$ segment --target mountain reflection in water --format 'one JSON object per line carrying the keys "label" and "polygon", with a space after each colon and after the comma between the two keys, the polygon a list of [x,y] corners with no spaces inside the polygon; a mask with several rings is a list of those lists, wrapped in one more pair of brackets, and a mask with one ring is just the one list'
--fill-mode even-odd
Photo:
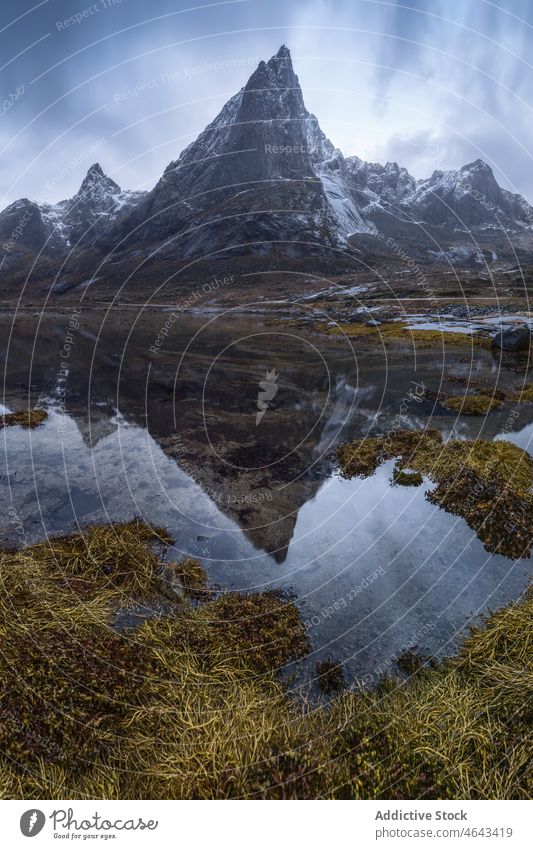
{"label": "mountain reflection in water", "polygon": [[[177,541],[170,557],[200,557],[214,584],[243,591],[282,587],[292,590],[309,629],[314,651],[303,663],[303,670],[330,656],[345,662],[349,677],[371,682],[390,670],[401,649],[416,647],[425,654],[443,655],[454,650],[458,633],[481,614],[518,596],[527,581],[528,563],[488,554],[464,521],[428,503],[423,494],[432,484],[411,488],[390,486],[392,463],[383,464],[369,479],[344,481],[335,469],[334,446],[376,428],[436,426],[457,436],[495,438],[508,417],[505,408],[486,418],[435,417],[432,403],[416,396],[416,384],[437,388],[443,371],[495,382],[495,365],[490,353],[480,349],[471,363],[462,349],[444,363],[442,351],[402,351],[387,359],[382,350],[353,351],[348,342],[246,318],[220,319],[179,318],[158,354],[149,351],[165,316],[160,312],[135,317],[126,311],[108,316],[89,312],[75,336],[64,376],[59,355],[65,333],[65,317],[17,317],[8,346],[4,347],[4,404],[12,408],[38,403],[49,408],[49,420],[37,430],[4,429],[0,478],[3,544],[19,544],[92,523],[124,520],[136,516],[168,528]],[[527,449],[533,418],[533,406],[523,405],[508,437]],[[260,383],[268,377],[277,384],[259,424],[255,424]],[[3,316],[2,338],[7,339],[13,318]],[[498,381],[516,382],[516,375],[499,371]]]}

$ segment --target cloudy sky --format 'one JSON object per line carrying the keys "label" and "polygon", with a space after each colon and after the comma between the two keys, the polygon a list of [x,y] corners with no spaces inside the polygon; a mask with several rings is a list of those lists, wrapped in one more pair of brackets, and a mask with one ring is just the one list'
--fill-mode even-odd
{"label": "cloudy sky", "polygon": [[492,165],[499,183],[533,201],[532,135],[533,119],[533,4],[528,0],[405,0],[235,0],[198,4],[193,0],[43,0],[2,0],[0,11],[1,67],[0,140],[0,208],[19,197],[54,201],[74,194],[91,162],[96,161],[124,188],[151,188],[167,164],[212,120],[227,99],[244,84],[260,59],[267,59],[285,42],[290,49],[308,109],[316,114],[327,136],[344,152],[375,161],[397,160],[418,177],[428,176],[435,168],[456,168],[480,156]]}

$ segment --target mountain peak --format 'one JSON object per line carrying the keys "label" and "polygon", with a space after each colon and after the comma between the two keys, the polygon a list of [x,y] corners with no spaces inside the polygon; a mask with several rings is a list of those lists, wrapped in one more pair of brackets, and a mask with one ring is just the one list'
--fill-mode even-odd
{"label": "mountain peak", "polygon": [[105,175],[101,166],[99,163],[93,163],[90,167],[87,172],[87,176],[88,175],[92,174],[96,176],[104,177]]}
{"label": "mountain peak", "polygon": [[282,45],[276,54],[271,57],[267,62],[261,61],[249,79],[245,86],[244,91],[261,90],[295,90],[303,104],[303,98],[299,84],[298,78],[295,73],[293,67],[290,52],[286,46]]}
{"label": "mountain peak", "polygon": [[81,196],[85,198],[89,195],[93,195],[96,190],[99,194],[106,193],[113,194],[121,191],[120,186],[109,177],[105,173],[99,163],[94,163],[88,170],[76,197],[79,198]]}
{"label": "mountain peak", "polygon": [[277,58],[289,58],[290,60],[291,56],[290,51],[285,44],[282,44],[279,49],[276,55]]}
{"label": "mountain peak", "polygon": [[[77,194],[69,200],[35,215],[39,228],[24,235],[25,243],[40,247],[48,240],[50,228],[59,228],[63,244],[102,244],[107,249],[117,237],[122,245],[140,241],[156,244],[168,239],[177,244],[183,258],[227,248],[268,252],[278,242],[295,255],[299,250],[293,243],[316,246],[311,250],[326,251],[351,244],[349,238],[356,233],[376,234],[380,228],[405,239],[411,220],[449,229],[500,227],[502,220],[513,229],[532,229],[533,211],[523,199],[500,188],[489,165],[479,158],[457,170],[433,172],[432,176],[418,182],[397,162],[369,163],[355,157],[344,158],[322,131],[316,117],[307,111],[288,47],[283,43],[270,59],[260,62],[244,86],[229,99],[215,118],[166,170],[154,189],[143,198],[139,193],[122,192],[97,161],[91,165]],[[29,203],[23,200],[0,215],[0,236],[9,239]]]}
{"label": "mountain peak", "polygon": [[492,170],[488,164],[480,158],[478,158],[472,162],[465,165],[461,168],[461,172],[474,171],[478,171],[487,173],[492,175]]}
{"label": "mountain peak", "polygon": [[267,68],[272,68],[276,70],[283,69],[288,74],[295,77],[293,68],[291,55],[289,49],[284,45],[282,45],[276,54],[271,57],[267,63]]}

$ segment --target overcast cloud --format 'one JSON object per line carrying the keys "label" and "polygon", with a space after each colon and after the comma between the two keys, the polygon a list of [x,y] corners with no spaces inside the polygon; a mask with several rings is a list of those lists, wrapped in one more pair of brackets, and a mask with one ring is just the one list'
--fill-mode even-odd
{"label": "overcast cloud", "polygon": [[267,59],[285,42],[290,49],[308,109],[316,114],[324,131],[344,153],[375,161],[397,160],[418,177],[428,176],[435,168],[456,168],[480,156],[492,166],[501,184],[533,201],[533,170],[531,161],[533,69],[533,4],[526,0],[507,0],[501,5],[483,0],[409,0],[405,3],[368,0],[241,0],[213,3],[125,0],[45,0],[36,4],[22,0],[3,0],[0,13],[2,100],[0,107],[0,207],[20,197],[55,201],[75,193],[89,165],[96,160],[124,188],[151,188],[167,164],[212,120],[228,98],[245,83],[261,57]]}

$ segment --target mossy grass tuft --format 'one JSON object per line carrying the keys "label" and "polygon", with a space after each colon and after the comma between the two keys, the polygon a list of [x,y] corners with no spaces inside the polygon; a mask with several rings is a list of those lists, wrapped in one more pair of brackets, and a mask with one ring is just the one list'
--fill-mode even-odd
{"label": "mossy grass tuft", "polygon": [[397,467],[393,471],[393,483],[396,485],[410,487],[419,487],[423,482],[423,476],[420,472],[407,470]]}
{"label": "mossy grass tuft", "polygon": [[188,558],[177,565],[177,572],[183,585],[185,593],[189,598],[196,599],[206,599],[209,592],[207,574],[203,568],[199,560],[192,558]]}
{"label": "mossy grass tuft", "polygon": [[0,428],[4,427],[19,426],[25,429],[34,429],[43,423],[48,418],[48,414],[45,410],[37,409],[28,409],[0,415]]}
{"label": "mossy grass tuft", "polygon": [[394,431],[383,437],[370,437],[339,446],[338,457],[344,477],[368,477],[385,460],[397,459],[397,470],[406,467],[428,477],[438,485],[427,493],[427,499],[448,511],[463,517],[483,542],[488,551],[499,553],[512,558],[529,556],[533,542],[533,498],[531,492],[533,480],[533,461],[528,453],[508,441],[466,440],[452,440],[444,442],[441,433],[434,428],[423,431]]}
{"label": "mossy grass tuft", "polygon": [[[304,627],[295,604],[281,593],[242,595],[232,592],[196,607],[182,599],[171,614],[157,617],[120,635],[111,626],[123,598],[109,582],[107,543],[101,545],[102,564],[97,563],[98,537],[105,529],[124,541],[125,558],[118,573],[126,586],[149,595],[160,590],[160,567],[151,571],[153,544],[163,534],[137,522],[93,531],[89,547],[79,534],[55,543],[58,557],[50,556],[45,544],[0,553],[0,797],[27,799],[67,799],[364,798],[387,799],[450,798],[529,798],[532,792],[530,762],[533,603],[531,595],[493,615],[468,635],[457,657],[435,668],[421,668],[408,682],[387,678],[375,691],[348,691],[332,699],[328,709],[288,697],[277,671],[309,649]],[[145,549],[141,580],[133,582],[124,562],[131,559],[134,542]],[[329,679],[339,665],[331,662],[319,671]]]}
{"label": "mossy grass tuft", "polygon": [[433,658],[423,654],[414,648],[415,649],[405,649],[400,653],[396,659],[396,664],[401,671],[409,675],[413,675],[428,666],[435,667],[436,663]]}
{"label": "mossy grass tuft", "polygon": [[214,601],[197,609],[193,618],[186,623],[186,639],[189,645],[194,645],[196,652],[201,655],[210,647],[224,648],[227,654],[241,659],[259,671],[277,670],[290,661],[305,654],[310,648],[305,629],[297,608],[282,593],[270,591],[257,594],[225,593]]}
{"label": "mossy grass tuft", "polygon": [[[465,415],[485,415],[491,411],[500,409],[504,402],[523,403],[533,403],[533,384],[520,384],[511,389],[504,389],[500,387],[484,384],[480,379],[451,375],[446,378],[448,382],[462,385],[466,387],[468,393],[461,395],[455,395],[440,391],[436,392],[426,388],[423,394],[426,399],[439,401],[446,408],[455,413]],[[468,391],[474,387],[479,389],[474,393]]]}
{"label": "mossy grass tuft", "polygon": [[524,384],[516,386],[513,392],[508,393],[507,397],[511,400],[520,403],[533,403],[533,384]]}
{"label": "mossy grass tuft", "polygon": [[493,410],[497,410],[502,407],[503,401],[493,395],[483,394],[476,394],[453,396],[447,396],[442,402],[446,408],[455,413],[470,416],[485,415]]}
{"label": "mossy grass tuft", "polygon": [[426,329],[418,329],[414,326],[410,326],[401,321],[382,322],[378,327],[369,326],[362,322],[340,323],[330,326],[324,323],[318,324],[318,329],[330,335],[355,337],[359,341],[373,345],[393,342],[413,345],[417,348],[427,348],[452,346],[469,347],[486,344],[486,339],[482,335]]}
{"label": "mossy grass tuft", "polygon": [[341,663],[335,662],[329,658],[323,661],[317,662],[316,666],[317,684],[321,691],[327,695],[338,693],[346,688],[347,684],[344,669]]}
{"label": "mossy grass tuft", "polygon": [[104,588],[109,592],[141,596],[156,586],[155,575],[160,560],[152,545],[168,545],[172,540],[164,529],[151,526],[135,518],[128,523],[89,527],[75,535],[52,537],[32,548],[34,556],[44,568],[49,567],[51,571],[65,583],[84,582],[88,591],[100,592]]}

